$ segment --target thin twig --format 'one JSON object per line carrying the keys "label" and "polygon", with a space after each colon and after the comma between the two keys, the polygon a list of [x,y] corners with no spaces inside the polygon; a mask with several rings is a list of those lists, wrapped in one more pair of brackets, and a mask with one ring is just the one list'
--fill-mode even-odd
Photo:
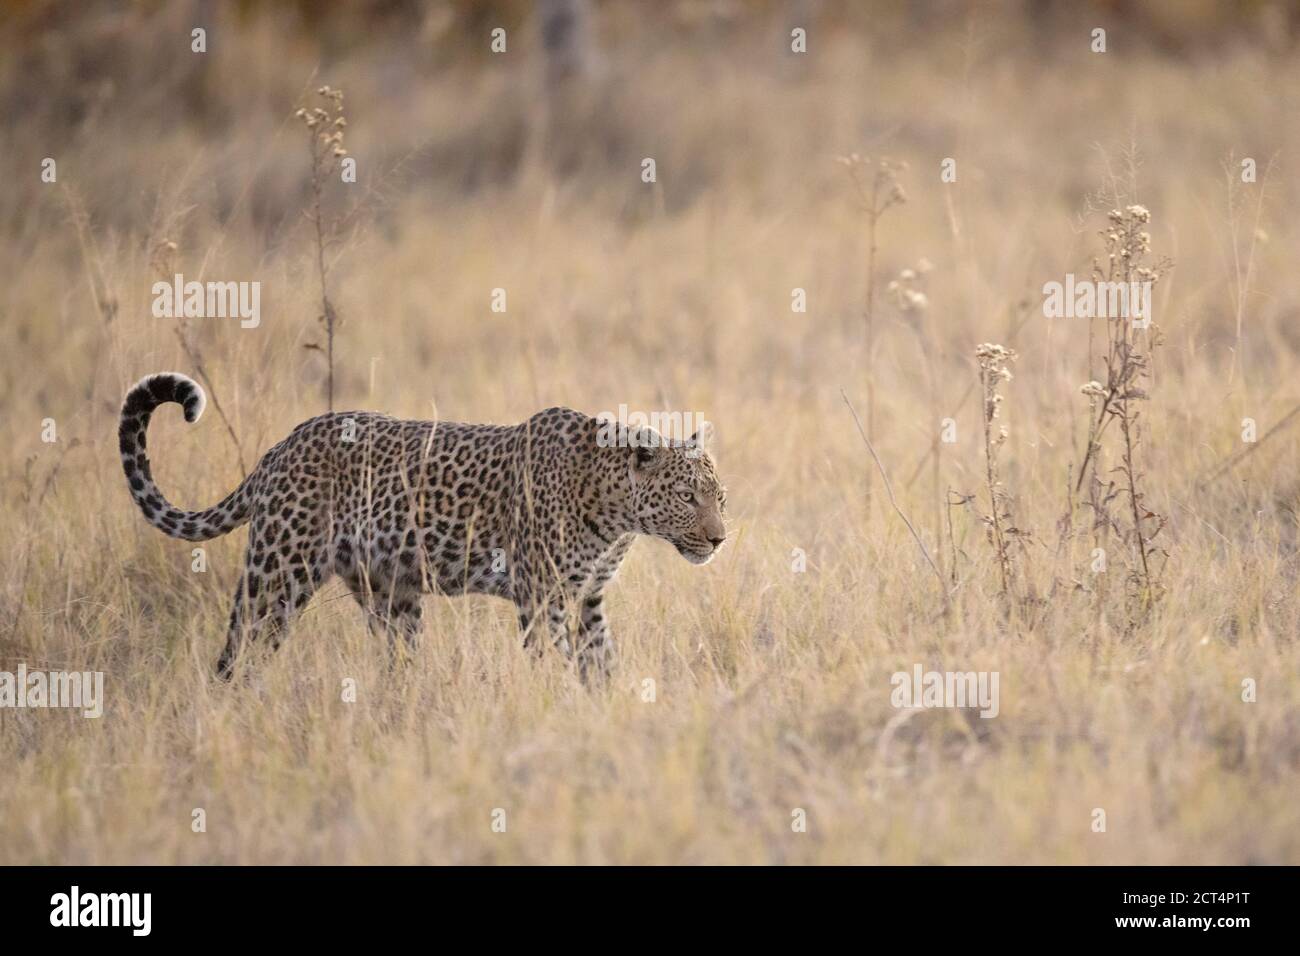
{"label": "thin twig", "polygon": [[1259,448],[1266,440],[1285,426],[1300,412],[1300,404],[1297,404],[1280,420],[1270,428],[1255,442],[1235,454],[1215,468],[1211,473],[1202,477],[1197,483],[1198,489],[1215,480],[1223,474],[1235,467],[1239,462]]}
{"label": "thin twig", "polygon": [[241,444],[229,418],[221,404],[217,393],[212,383],[201,355],[188,339],[183,323],[183,319],[178,317],[175,332],[185,353],[196,373],[206,389],[207,395],[223,424],[235,448],[242,477],[247,478],[248,472]]}
{"label": "thin twig", "polygon": [[880,459],[866,433],[859,417],[843,388],[840,389],[842,398],[852,415],[860,435],[873,459],[880,474],[891,505],[904,523],[911,534],[927,563],[935,574],[940,586],[940,590],[946,605],[949,600],[949,595],[941,573],[916,530],[897,502],[888,476]]}

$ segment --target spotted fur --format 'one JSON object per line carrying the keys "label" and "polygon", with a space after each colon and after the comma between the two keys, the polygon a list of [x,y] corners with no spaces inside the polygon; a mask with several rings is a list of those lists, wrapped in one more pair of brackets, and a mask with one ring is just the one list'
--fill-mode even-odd
{"label": "spotted fur", "polygon": [[612,647],[602,596],[638,533],[664,538],[692,563],[708,562],[725,540],[725,491],[698,439],[670,444],[650,428],[619,432],[611,445],[606,423],[568,408],[552,407],[513,427],[404,420],[368,412],[338,412],[309,419],[267,452],[241,484],[216,506],[188,512],[169,504],[153,480],[145,445],[150,416],[160,404],[179,402],[189,423],[200,418],[206,399],[198,383],[176,372],[146,377],[129,391],[122,409],[119,433],[124,470],[133,499],[151,524],[172,537],[201,542],[249,523],[248,545],[217,674],[228,679],[242,650],[254,639],[278,648],[290,621],[335,573],[347,583],[375,631],[386,633],[394,649],[413,645],[421,629],[421,594],[491,594],[515,602],[526,647],[556,646],[575,658],[582,673],[608,671]]}

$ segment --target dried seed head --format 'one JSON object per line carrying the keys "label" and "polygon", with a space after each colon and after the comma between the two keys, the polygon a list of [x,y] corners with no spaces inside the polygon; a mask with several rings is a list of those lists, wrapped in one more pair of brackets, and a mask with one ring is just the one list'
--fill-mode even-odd
{"label": "dried seed head", "polygon": [[977,348],[975,353],[977,358],[993,361],[1000,363],[1007,361],[1014,361],[1017,356],[1015,351],[995,343],[982,343]]}

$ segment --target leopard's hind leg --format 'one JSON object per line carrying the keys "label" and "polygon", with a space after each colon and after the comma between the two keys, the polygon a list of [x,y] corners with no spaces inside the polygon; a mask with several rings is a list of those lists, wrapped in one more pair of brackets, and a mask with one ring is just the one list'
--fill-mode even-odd
{"label": "leopard's hind leg", "polygon": [[318,522],[299,518],[289,521],[255,519],[251,524],[243,574],[236,589],[225,647],[217,663],[217,675],[224,680],[230,680],[240,654],[248,648],[265,644],[275,651],[283,641],[292,621],[331,574],[326,547],[320,539]]}
{"label": "leopard's hind leg", "polygon": [[385,634],[388,640],[390,656],[394,662],[416,652],[423,627],[421,592],[417,589],[389,591],[378,595],[361,587],[352,587],[352,593],[365,614],[368,627],[373,634]]}
{"label": "leopard's hind leg", "polygon": [[364,569],[355,563],[341,563],[337,568],[365,616],[371,634],[386,635],[389,647],[390,662],[395,663],[415,653],[423,627],[421,599],[423,592],[421,577],[402,562],[377,562],[372,573],[369,568]]}

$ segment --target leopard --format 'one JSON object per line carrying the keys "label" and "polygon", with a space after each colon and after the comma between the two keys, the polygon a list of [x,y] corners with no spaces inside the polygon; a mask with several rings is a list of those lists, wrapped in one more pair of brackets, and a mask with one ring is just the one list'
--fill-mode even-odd
{"label": "leopard", "polygon": [[664,435],[648,424],[617,422],[556,405],[513,425],[401,419],[370,411],[328,412],[305,420],[264,454],[233,491],[212,507],[191,512],[171,504],[154,481],[146,444],[149,422],[160,405],[179,403],[186,423],[198,422],[208,402],[202,386],[183,373],[167,372],[145,376],[126,393],[119,420],[119,450],[131,498],[150,525],[174,539],[208,541],[248,524],[248,537],[216,676],[227,682],[255,648],[277,650],[314,594],[337,575],[358,603],[371,632],[388,638],[391,654],[414,654],[423,630],[423,596],[485,594],[513,602],[524,649],[557,649],[584,681],[609,675],[616,653],[603,599],[637,537],[662,538],[694,566],[711,562],[727,540],[727,495],[706,445],[713,428],[707,423],[688,438]]}

